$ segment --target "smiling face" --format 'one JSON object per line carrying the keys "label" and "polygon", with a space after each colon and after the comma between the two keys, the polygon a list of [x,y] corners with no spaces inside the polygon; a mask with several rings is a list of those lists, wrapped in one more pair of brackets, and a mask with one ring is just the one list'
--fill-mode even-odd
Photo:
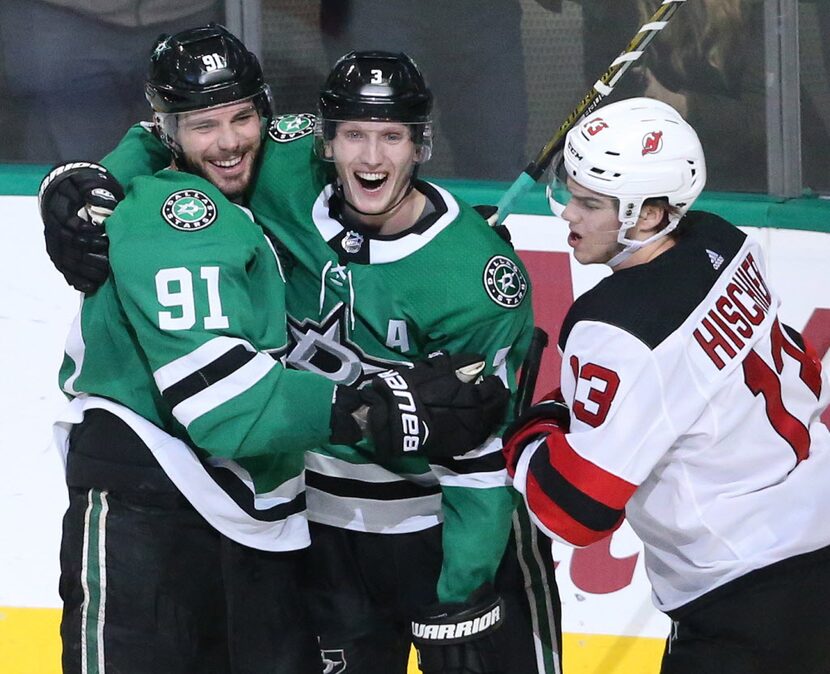
{"label": "smiling face", "polygon": [[211,109],[179,114],[176,137],[190,171],[202,176],[211,182],[226,196],[231,199],[238,198],[243,194],[250,183],[257,154],[261,144],[261,130],[260,117],[252,101],[248,100]]}
{"label": "smiling face", "polygon": [[357,219],[369,226],[376,228],[382,233],[391,233],[412,225],[420,214],[418,206],[423,204],[423,197],[415,190],[409,190],[411,177],[416,163],[417,149],[407,125],[394,122],[356,121],[338,122],[334,138],[328,143],[327,152],[331,154],[347,202]]}
{"label": "smiling face", "polygon": [[618,215],[618,202],[615,198],[603,195],[584,187],[568,177],[567,183],[570,199],[561,217],[568,221],[570,230],[567,243],[573,248],[574,256],[580,264],[606,263],[611,259],[623,248],[617,240],[617,235],[621,225]]}

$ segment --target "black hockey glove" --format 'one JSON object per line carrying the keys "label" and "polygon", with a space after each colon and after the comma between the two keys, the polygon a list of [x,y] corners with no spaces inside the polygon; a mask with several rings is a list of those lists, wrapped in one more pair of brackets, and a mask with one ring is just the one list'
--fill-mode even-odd
{"label": "black hockey glove", "polygon": [[427,610],[424,616],[412,620],[412,639],[418,654],[419,667],[424,674],[508,674],[506,655],[496,642],[496,632],[502,625],[505,619],[505,608],[502,600],[489,585],[484,585],[472,595],[468,601],[463,603],[438,605]]}
{"label": "black hockey glove", "polygon": [[48,254],[54,265],[63,275],[69,284],[81,292],[90,293],[96,291],[109,275],[108,242],[102,222],[124,197],[123,188],[110,172],[100,165],[87,162],[72,162],[55,167],[42,181],[39,192],[39,203]]}
{"label": "black hockey glove", "polygon": [[440,352],[411,366],[381,373],[372,380],[371,385],[356,391],[338,387],[332,413],[332,443],[351,444],[368,435],[381,457],[401,456],[419,451],[431,457],[440,458],[462,454],[482,444],[503,420],[510,394],[499,378],[494,376],[479,377],[484,365],[480,357],[474,354],[450,355]]}

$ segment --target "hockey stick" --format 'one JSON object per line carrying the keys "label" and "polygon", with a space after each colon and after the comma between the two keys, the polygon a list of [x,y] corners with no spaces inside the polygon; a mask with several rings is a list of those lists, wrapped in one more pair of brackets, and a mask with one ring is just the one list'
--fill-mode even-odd
{"label": "hockey stick", "polygon": [[516,417],[520,416],[531,404],[541,364],[543,351],[548,346],[548,335],[543,329],[537,326],[533,330],[529,347],[522,365],[513,412]]}
{"label": "hockey stick", "polygon": [[580,119],[595,110],[601,100],[610,94],[624,73],[640,58],[651,41],[667,24],[675,12],[685,0],[662,0],[661,5],[635,35],[623,52],[612,62],[610,66],[600,77],[568,116],[556,132],[508,189],[498,202],[496,223],[501,223],[508,214],[515,200],[530,188],[543,174],[551,162],[555,154],[562,148],[566,134]]}

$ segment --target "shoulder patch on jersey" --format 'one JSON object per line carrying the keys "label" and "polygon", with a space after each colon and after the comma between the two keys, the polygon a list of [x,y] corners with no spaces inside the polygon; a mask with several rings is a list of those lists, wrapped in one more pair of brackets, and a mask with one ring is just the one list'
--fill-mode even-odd
{"label": "shoulder patch on jersey", "polygon": [[302,114],[291,114],[275,117],[271,122],[269,129],[269,137],[276,142],[284,143],[299,139],[312,133],[316,123],[316,119],[314,115],[304,113]]}
{"label": "shoulder patch on jersey", "polygon": [[187,189],[175,192],[166,199],[161,210],[161,215],[168,224],[177,230],[186,231],[194,231],[206,228],[215,221],[217,212],[215,203],[204,193],[198,190]]}
{"label": "shoulder patch on jersey", "polygon": [[497,255],[490,258],[485,266],[483,277],[484,287],[489,297],[497,304],[506,308],[514,308],[520,305],[527,293],[528,283],[521,269],[509,258],[501,255]]}

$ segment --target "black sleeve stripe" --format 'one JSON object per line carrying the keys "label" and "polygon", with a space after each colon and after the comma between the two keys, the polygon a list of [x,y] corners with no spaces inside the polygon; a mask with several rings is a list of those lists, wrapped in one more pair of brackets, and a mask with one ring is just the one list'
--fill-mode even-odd
{"label": "black sleeve stripe", "polygon": [[349,498],[359,498],[388,501],[399,500],[429,496],[440,493],[440,485],[423,486],[404,480],[398,480],[390,482],[370,482],[346,478],[332,477],[307,469],[306,474],[306,486],[337,496]]}
{"label": "black sleeve stripe", "polygon": [[559,507],[577,522],[590,530],[600,532],[609,531],[615,528],[623,511],[609,507],[587,495],[565,479],[550,463],[545,443],[534,454],[529,463],[528,471],[536,480],[544,493]]}
{"label": "black sleeve stripe", "polygon": [[247,350],[243,345],[237,345],[210,363],[165,389],[162,393],[165,400],[172,409],[185,400],[193,396],[236,371],[255,357],[258,353]]}

